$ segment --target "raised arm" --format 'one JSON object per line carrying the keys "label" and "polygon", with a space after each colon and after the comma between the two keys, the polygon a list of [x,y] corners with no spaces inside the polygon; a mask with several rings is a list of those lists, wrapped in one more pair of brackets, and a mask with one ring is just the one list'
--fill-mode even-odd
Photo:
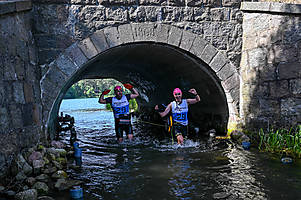
{"label": "raised arm", "polygon": [[131,99],[136,98],[140,95],[139,94],[135,88],[130,84],[123,84],[125,88],[131,91],[131,95],[130,96]]}
{"label": "raised arm", "polygon": [[190,104],[194,104],[200,101],[200,97],[199,96],[194,88],[191,89],[187,92],[193,93],[191,94],[195,95],[195,98],[193,99],[187,99],[187,103]]}
{"label": "raised arm", "polygon": [[104,91],[103,91],[99,98],[99,101],[97,101],[101,104],[106,104],[106,100],[104,99],[104,95],[108,94],[110,91],[111,90],[106,90]]}
{"label": "raised arm", "polygon": [[[171,110],[171,103],[170,103],[163,112],[158,112],[161,117],[165,117]],[[158,110],[159,109],[157,104],[155,107],[155,110]]]}

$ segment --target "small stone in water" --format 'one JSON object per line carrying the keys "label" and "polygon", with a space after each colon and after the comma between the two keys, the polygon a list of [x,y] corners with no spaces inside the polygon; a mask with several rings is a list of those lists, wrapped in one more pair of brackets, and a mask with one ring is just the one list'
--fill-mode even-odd
{"label": "small stone in water", "polygon": [[213,194],[213,198],[216,199],[223,199],[228,197],[229,196],[231,195],[225,192],[220,192],[222,193],[217,193]]}

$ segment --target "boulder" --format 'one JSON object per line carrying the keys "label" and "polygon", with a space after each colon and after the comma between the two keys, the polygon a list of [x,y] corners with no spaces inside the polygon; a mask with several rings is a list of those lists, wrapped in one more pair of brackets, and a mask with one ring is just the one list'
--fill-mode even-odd
{"label": "boulder", "polygon": [[27,190],[20,192],[15,195],[15,199],[18,200],[37,200],[38,193],[36,189],[30,189],[28,190]]}
{"label": "boulder", "polygon": [[33,185],[33,189],[36,189],[39,195],[44,195],[48,193],[49,189],[47,185],[48,184],[46,184],[43,182],[37,182]]}

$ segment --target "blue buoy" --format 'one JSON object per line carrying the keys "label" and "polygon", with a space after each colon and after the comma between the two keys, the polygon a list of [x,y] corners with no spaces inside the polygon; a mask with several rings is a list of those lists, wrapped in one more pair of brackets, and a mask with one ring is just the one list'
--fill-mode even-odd
{"label": "blue buoy", "polygon": [[293,161],[293,159],[289,157],[283,157],[282,159],[281,157],[281,162],[284,164],[291,164]]}
{"label": "blue buoy", "polygon": [[242,142],[242,145],[245,150],[248,150],[250,147],[250,142],[246,141]]}
{"label": "blue buoy", "polygon": [[71,190],[70,188],[70,193],[71,199],[77,199],[75,200],[83,199],[83,189],[79,186],[74,186]]}
{"label": "blue buoy", "polygon": [[79,143],[78,142],[74,142],[73,145],[74,149],[75,149],[79,147]]}

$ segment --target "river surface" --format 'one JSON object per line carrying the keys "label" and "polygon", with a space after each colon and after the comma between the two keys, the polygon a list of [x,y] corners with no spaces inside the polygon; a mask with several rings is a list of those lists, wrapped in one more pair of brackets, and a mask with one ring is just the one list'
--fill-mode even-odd
{"label": "river surface", "polygon": [[[170,138],[162,139],[152,136],[153,125],[142,123],[133,118],[134,141],[126,141],[118,145],[115,137],[113,113],[105,110],[105,106],[97,103],[98,99],[93,98],[89,99],[83,99],[63,100],[59,111],[74,116],[78,140],[83,151],[82,166],[80,170],[69,169],[70,177],[83,181],[84,199],[144,200],[149,199],[159,200],[196,199],[273,199],[301,199],[301,165],[299,161],[289,165],[282,164],[279,159],[265,153],[260,153],[255,147],[245,151],[238,145],[234,144],[230,141],[220,140],[205,137],[195,140],[186,140],[182,147],[172,143]],[[56,199],[67,199],[69,194],[65,193],[58,193]],[[67,131],[63,136],[65,143],[69,141],[70,135]]]}

